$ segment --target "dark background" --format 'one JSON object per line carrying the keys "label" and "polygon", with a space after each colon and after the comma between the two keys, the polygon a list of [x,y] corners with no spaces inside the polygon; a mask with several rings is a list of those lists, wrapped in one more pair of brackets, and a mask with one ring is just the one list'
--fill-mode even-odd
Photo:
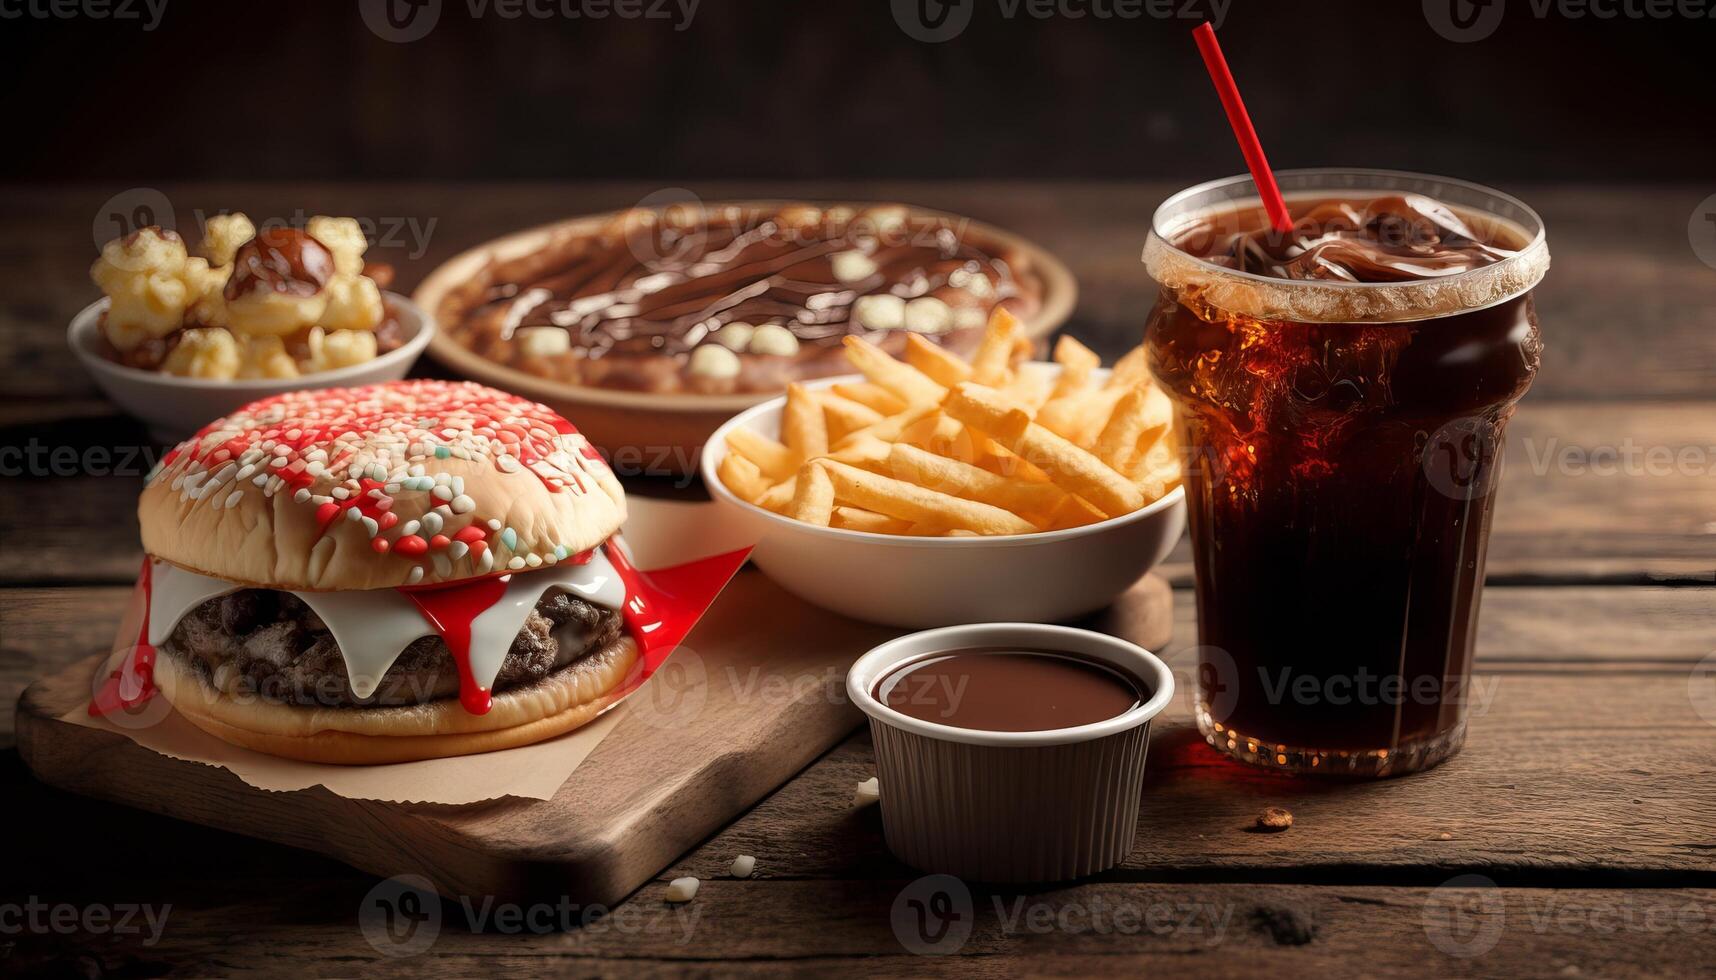
{"label": "dark background", "polygon": [[[11,146],[0,159],[0,179],[126,181],[183,179],[1006,178],[1195,179],[1236,172],[1242,166],[1188,32],[1197,19],[1005,16],[1010,0],[968,0],[970,23],[956,39],[935,45],[910,38],[886,0],[702,0],[687,30],[661,19],[504,18],[494,6],[474,17],[470,0],[443,0],[433,31],[414,43],[388,43],[365,26],[357,0],[274,3],[169,0],[156,30],[134,21],[28,16],[0,19]],[[1439,37],[1421,0],[1233,0],[1219,32],[1276,166],[1373,165],[1446,172],[1494,183],[1571,179],[1643,182],[1709,177],[1716,169],[1712,76],[1716,20],[1536,17],[1532,0],[1507,0],[1499,30],[1474,44]],[[8,13],[49,0],[5,0]]]}

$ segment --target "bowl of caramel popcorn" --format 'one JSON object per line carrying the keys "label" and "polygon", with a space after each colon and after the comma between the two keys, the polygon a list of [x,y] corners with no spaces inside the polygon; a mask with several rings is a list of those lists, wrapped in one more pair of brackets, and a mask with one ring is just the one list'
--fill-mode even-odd
{"label": "bowl of caramel popcorn", "polygon": [[243,213],[210,216],[194,252],[175,231],[150,226],[106,243],[90,274],[105,296],[75,316],[67,333],[71,347],[111,400],[147,424],[157,438],[178,439],[247,402],[288,390],[367,384],[403,378],[432,336],[433,324],[408,298],[385,291],[392,278],[391,267],[365,262],[366,239],[356,219],[317,215],[300,228],[274,225],[257,228]]}

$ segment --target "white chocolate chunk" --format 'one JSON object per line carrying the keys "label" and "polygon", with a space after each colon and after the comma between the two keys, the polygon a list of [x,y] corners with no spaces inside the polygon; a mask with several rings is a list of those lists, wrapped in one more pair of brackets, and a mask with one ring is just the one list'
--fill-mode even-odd
{"label": "white chocolate chunk", "polygon": [[877,802],[879,798],[879,777],[872,777],[856,784],[853,802],[855,806],[865,806]]}
{"label": "white chocolate chunk", "polygon": [[755,328],[751,324],[743,322],[734,322],[729,324],[712,334],[710,339],[716,343],[736,352],[745,350],[750,344]]}
{"label": "white chocolate chunk", "polygon": [[840,282],[848,284],[866,280],[877,272],[878,266],[869,256],[858,250],[851,250],[836,253],[830,258],[833,273]]}
{"label": "white chocolate chunk", "polygon": [[904,324],[906,329],[917,333],[934,334],[945,332],[953,327],[953,316],[951,308],[940,299],[930,296],[923,296],[912,300],[906,304],[904,312]]}
{"label": "white chocolate chunk", "polygon": [[564,328],[552,326],[520,328],[515,335],[522,351],[529,356],[544,357],[567,353],[571,348],[570,333]]}
{"label": "white chocolate chunk", "polygon": [[874,330],[893,330],[903,328],[905,321],[905,301],[899,297],[889,294],[874,294],[861,297],[853,304],[853,315],[863,327]]}
{"label": "white chocolate chunk", "polygon": [[755,871],[756,857],[748,855],[740,855],[733,860],[730,869],[730,874],[736,878],[747,878]]}
{"label": "white chocolate chunk", "polygon": [[860,215],[860,219],[868,223],[882,237],[891,238],[905,232],[909,216],[906,207],[895,205],[888,205],[868,209]]}
{"label": "white chocolate chunk", "polygon": [[963,268],[952,270],[948,277],[948,284],[953,287],[963,289],[974,296],[982,298],[992,295],[995,290],[992,282],[986,275]]}
{"label": "white chocolate chunk", "polygon": [[689,370],[692,375],[711,378],[732,378],[739,374],[742,364],[734,352],[718,344],[704,344],[693,350],[689,362]]}
{"label": "white chocolate chunk", "polygon": [[988,313],[982,309],[971,307],[960,307],[954,313],[953,326],[957,329],[981,329],[986,325],[988,318]]}
{"label": "white chocolate chunk", "polygon": [[755,328],[748,347],[751,353],[770,355],[789,356],[798,353],[799,341],[787,328],[778,324],[766,324]]}
{"label": "white chocolate chunk", "polygon": [[682,877],[673,880],[669,885],[665,897],[665,902],[678,904],[691,901],[695,897],[700,885],[700,880],[695,877]]}

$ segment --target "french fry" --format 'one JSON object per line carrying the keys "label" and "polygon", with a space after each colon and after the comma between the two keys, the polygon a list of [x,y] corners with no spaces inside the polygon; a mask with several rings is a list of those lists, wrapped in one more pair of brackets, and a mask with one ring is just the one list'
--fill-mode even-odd
{"label": "french fry", "polygon": [[1121,357],[1111,369],[1108,386],[1129,387],[1148,380],[1148,373],[1144,347],[1140,345]]}
{"label": "french fry", "polygon": [[847,434],[834,445],[835,451],[839,450],[855,440],[870,437],[887,442],[897,441],[905,430],[923,418],[939,411],[937,406],[931,405],[910,409],[905,412],[892,415],[875,424]]}
{"label": "french fry", "polygon": [[871,381],[885,388],[912,405],[939,403],[946,396],[946,388],[909,364],[894,359],[873,344],[849,334],[844,340],[848,360]]}
{"label": "french fry", "polygon": [[1066,494],[1054,485],[1001,476],[971,464],[937,455],[920,448],[902,443],[892,445],[885,471],[900,479],[948,494],[989,504],[1022,516],[1048,514]]}
{"label": "french fry", "polygon": [[963,459],[975,458],[979,450],[967,429],[955,420],[942,413],[938,412],[923,418],[902,433],[900,442],[911,444],[941,455],[948,455]]}
{"label": "french fry", "polygon": [[1090,444],[1111,416],[1115,406],[1126,395],[1129,387],[1105,386],[1085,389],[1060,399],[1051,399],[1036,413],[1035,420],[1042,426],[1076,444]]}
{"label": "french fry", "polygon": [[783,443],[801,461],[827,454],[830,440],[822,405],[810,391],[800,384],[793,383],[788,386],[781,424]]}
{"label": "french fry", "polygon": [[972,367],[955,354],[915,333],[907,335],[906,362],[944,387],[951,388],[971,379]]}
{"label": "french fry", "polygon": [[1062,372],[1056,380],[1051,397],[1061,398],[1085,388],[1089,383],[1093,371],[1100,366],[1100,357],[1076,339],[1064,333],[1057,341],[1053,353],[1053,359],[1062,366]]}
{"label": "french fry", "polygon": [[1046,377],[1034,371],[1022,370],[1015,370],[1011,379],[1001,389],[1003,393],[1015,399],[1028,411],[1034,414],[1051,396],[1051,386]]}
{"label": "french fry", "polygon": [[911,526],[909,522],[860,508],[841,505],[833,508],[830,523],[832,527],[875,533],[902,534]]}
{"label": "french fry", "polygon": [[820,458],[835,460],[864,468],[872,468],[888,459],[892,444],[874,436],[855,432],[853,437],[842,441],[839,448]]}
{"label": "french fry", "polygon": [[1182,482],[1183,476],[1181,465],[1176,455],[1171,434],[1164,433],[1137,455],[1133,468],[1128,475],[1141,489],[1148,500],[1160,499]]}
{"label": "french fry", "polygon": [[1002,445],[1045,471],[1056,484],[1068,492],[1078,494],[1109,516],[1127,513],[1143,505],[1142,491],[1124,476],[1114,471],[1099,459],[1056,433],[1031,421],[1024,411],[1010,406],[1000,394],[971,383],[961,386],[948,400],[944,408],[949,414],[997,439]]}
{"label": "french fry", "polygon": [[1009,449],[1031,423],[1031,417],[1013,401],[993,388],[973,382],[960,385],[944,403],[943,409],[949,416],[994,438]]}
{"label": "french fry", "polygon": [[992,387],[1005,383],[1008,377],[1014,342],[1020,331],[1020,326],[1016,317],[1003,307],[996,307],[992,312],[979,348],[972,359],[972,381]]}
{"label": "french fry", "polygon": [[824,410],[830,438],[837,443],[847,434],[883,421],[884,416],[879,412],[862,404],[829,391],[822,391],[817,396]]}
{"label": "french fry", "polygon": [[772,482],[784,480],[796,473],[800,460],[785,445],[744,428],[736,428],[728,433],[726,439],[729,449],[745,457],[755,464],[762,474]]}
{"label": "french fry", "polygon": [[793,495],[785,515],[812,525],[826,526],[830,523],[834,502],[834,489],[822,462],[807,462],[799,470]]}
{"label": "french fry", "polygon": [[975,465],[1000,476],[1042,483],[1051,483],[1049,476],[1039,468],[1028,462],[977,430],[967,427],[973,438],[981,441],[981,450]]}
{"label": "french fry", "polygon": [[965,528],[987,534],[1028,533],[1037,529],[1029,521],[1000,508],[942,493],[834,461],[823,463],[834,486],[837,501],[916,523]]}
{"label": "french fry", "polygon": [[1067,493],[1045,519],[1045,530],[1060,530],[1088,525],[1106,519],[1106,515],[1078,496]]}
{"label": "french fry", "polygon": [[1062,370],[1055,380],[1018,363],[1036,350],[1010,311],[995,309],[971,363],[917,334],[907,334],[904,357],[897,359],[860,337],[845,337],[846,357],[867,379],[815,391],[789,384],[780,443],[745,430],[732,432],[717,476],[736,494],[761,506],[811,524],[880,533],[938,536],[1022,533],[1082,526],[1133,510],[1180,485],[1180,466],[1168,437],[1173,408],[1164,394],[1150,384],[1142,347],[1117,362],[1105,385],[1092,381],[1101,359],[1074,338],[1062,336],[1053,353]]}
{"label": "french fry", "polygon": [[736,495],[753,504],[769,489],[770,483],[762,475],[756,464],[746,457],[730,452],[722,460],[716,472],[724,485]]}
{"label": "french fry", "polygon": [[1160,388],[1152,384],[1149,388],[1148,401],[1146,412],[1151,427],[1159,426],[1164,430],[1173,423],[1172,402]]}
{"label": "french fry", "polygon": [[905,411],[909,407],[906,402],[882,386],[869,382],[853,384],[834,384],[830,390],[837,395],[868,407],[885,417]]}
{"label": "french fry", "polygon": [[1166,422],[1155,423],[1151,416],[1150,389],[1134,387],[1120,400],[1096,439],[1092,452],[1119,473],[1130,473],[1134,458],[1146,436],[1158,435],[1166,428]]}
{"label": "french fry", "polygon": [[1121,474],[1116,472],[1092,454],[1045,428],[1032,424],[1013,448],[1018,454],[1043,469],[1058,486],[1083,498],[1111,517],[1131,512],[1143,506],[1144,498],[1140,488]]}
{"label": "french fry", "polygon": [[785,513],[791,503],[796,491],[796,476],[785,481],[776,484],[771,487],[754,502],[759,506],[777,513]]}

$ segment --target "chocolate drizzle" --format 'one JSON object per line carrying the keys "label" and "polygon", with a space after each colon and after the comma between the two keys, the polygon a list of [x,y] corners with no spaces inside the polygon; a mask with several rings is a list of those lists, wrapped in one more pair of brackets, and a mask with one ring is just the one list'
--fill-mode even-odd
{"label": "chocolate drizzle", "polygon": [[[952,327],[941,339],[958,342],[980,331],[992,307],[1003,302],[1027,317],[1039,304],[1040,285],[1021,257],[1003,249],[988,250],[964,235],[961,218],[914,216],[901,207],[855,210],[792,205],[769,209],[725,207],[626,212],[596,235],[561,235],[530,255],[493,263],[449,296],[440,313],[461,341],[484,356],[569,382],[667,390],[699,386],[683,369],[688,354],[728,323],[783,326],[798,340],[799,352],[786,357],[737,351],[746,359],[793,363],[754,365],[731,383],[737,390],[769,390],[793,378],[835,372],[842,338],[850,333],[874,340],[897,329],[877,329],[854,316],[854,306],[862,296],[932,297],[948,305]],[[570,350],[544,358],[520,348],[520,330],[554,326],[568,331]],[[670,365],[617,364],[671,358]]]}

